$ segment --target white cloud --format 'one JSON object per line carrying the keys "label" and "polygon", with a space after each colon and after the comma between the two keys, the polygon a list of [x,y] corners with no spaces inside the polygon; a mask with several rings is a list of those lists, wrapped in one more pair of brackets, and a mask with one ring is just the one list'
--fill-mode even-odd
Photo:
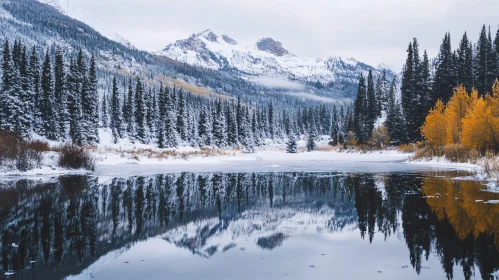
{"label": "white cloud", "polygon": [[305,89],[304,85],[297,82],[291,81],[284,78],[274,77],[257,77],[257,78],[250,79],[257,84],[270,88],[277,88],[292,89],[296,90]]}
{"label": "white cloud", "polygon": [[175,40],[185,38],[192,34],[209,28],[217,33],[229,35],[241,43],[248,45],[265,36],[281,41],[288,50],[296,55],[310,57],[339,56],[355,57],[359,61],[374,65],[384,63],[399,72],[405,59],[407,44],[414,37],[419,38],[421,50],[428,49],[430,56],[436,56],[441,41],[446,31],[451,31],[454,47],[466,30],[472,39],[476,40],[483,23],[497,28],[497,12],[499,8],[499,0],[427,0],[411,1],[389,0],[309,0],[305,1],[285,0],[107,0],[72,0],[75,4],[91,13],[109,28],[115,30],[138,47],[151,51],[158,51]]}

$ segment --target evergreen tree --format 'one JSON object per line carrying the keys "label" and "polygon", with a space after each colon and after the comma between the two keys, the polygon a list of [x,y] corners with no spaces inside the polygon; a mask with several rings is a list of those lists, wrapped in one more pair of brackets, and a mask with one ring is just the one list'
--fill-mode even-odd
{"label": "evergreen tree", "polygon": [[56,117],[55,109],[53,105],[55,100],[54,94],[53,81],[52,67],[49,52],[46,52],[45,60],[43,64],[41,82],[41,88],[42,92],[41,97],[39,108],[42,126],[41,134],[46,137],[50,140],[57,140],[58,135],[58,123]]}
{"label": "evergreen tree", "polygon": [[376,100],[375,90],[373,77],[371,68],[369,71],[368,77],[367,88],[367,126],[368,138],[370,138],[372,132],[374,127],[374,124],[377,118],[378,114],[377,108],[378,108]]}
{"label": "evergreen tree", "polygon": [[113,77],[113,84],[111,102],[111,117],[110,124],[114,143],[117,143],[119,138],[123,137],[122,123],[123,125],[122,111],[120,101],[121,99],[116,77]]}
{"label": "evergreen tree", "polygon": [[289,153],[296,153],[298,152],[297,147],[297,140],[295,135],[294,132],[291,131],[289,135],[289,138],[286,144],[286,152]]}
{"label": "evergreen tree", "polygon": [[165,90],[166,108],[167,112],[166,116],[165,125],[165,148],[171,148],[178,147],[180,141],[179,136],[177,129],[176,123],[177,121],[175,113],[174,99],[175,93],[171,93],[168,89]]}
{"label": "evergreen tree", "polygon": [[[38,102],[40,94],[40,83],[41,79],[40,74],[40,61],[35,47],[33,46],[30,57],[29,66],[29,70],[30,84],[32,88],[31,105],[30,107],[32,111],[32,127],[35,132],[39,133],[36,127],[41,127],[36,123],[40,123],[39,119],[38,106]],[[1,120],[1,115],[0,118]]]}
{"label": "evergreen tree", "polygon": [[98,85],[96,69],[96,64],[94,55],[93,57],[92,55],[88,71],[88,76],[85,76],[83,80],[81,98],[82,116],[83,138],[85,144],[95,145],[99,143],[99,137],[98,130],[99,122],[95,120],[99,120],[98,99],[98,93],[97,89]]}
{"label": "evergreen tree", "polygon": [[219,147],[225,147],[227,144],[226,139],[225,126],[225,122],[226,124],[224,113],[222,107],[221,101],[218,101],[217,107],[216,114],[213,119],[214,119],[213,128],[213,134],[215,142],[215,144]]}
{"label": "evergreen tree", "polygon": [[268,120],[269,132],[269,136],[273,141],[275,138],[275,125],[274,112],[274,108],[272,103],[270,103],[269,108]]}
{"label": "evergreen tree", "polygon": [[178,133],[182,141],[187,141],[188,139],[188,125],[186,102],[183,91],[180,91],[178,102],[177,126]]}
{"label": "evergreen tree", "polygon": [[339,124],[338,119],[337,110],[335,105],[333,105],[332,119],[331,126],[331,143],[333,146],[337,146],[338,145],[339,133]]}
{"label": "evergreen tree", "polygon": [[393,108],[388,115],[386,124],[390,139],[390,144],[395,145],[406,144],[408,141],[407,124],[405,120],[404,113],[402,112],[402,108],[400,102],[396,102]]}
{"label": "evergreen tree", "polygon": [[311,128],[309,131],[306,145],[307,151],[308,152],[309,152],[313,151],[317,149],[317,146],[315,142],[317,137],[315,131],[315,129]]}
{"label": "evergreen tree", "polygon": [[492,91],[492,86],[494,83],[497,77],[498,71],[498,57],[496,52],[496,48],[493,44],[492,38],[491,36],[490,25],[489,28],[488,36],[487,51],[488,49],[487,58],[486,81],[487,82],[486,87],[487,85],[487,93],[491,93]]}
{"label": "evergreen tree", "polygon": [[136,134],[137,140],[144,144],[148,143],[148,136],[146,130],[146,106],[144,98],[144,89],[142,83],[142,81],[138,78],[136,82],[135,99],[135,109],[134,114],[135,112]]}
{"label": "evergreen tree", "polygon": [[82,85],[80,82],[80,75],[76,61],[71,58],[69,71],[67,77],[67,91],[68,89],[67,103],[69,123],[69,132],[71,139],[74,144],[81,145],[83,141],[83,129],[81,121],[82,117],[82,113],[81,96]]}
{"label": "evergreen tree", "polygon": [[228,145],[233,147],[238,146],[238,129],[237,125],[236,114],[234,113],[234,109],[231,110],[231,104],[227,104],[227,143]]}
{"label": "evergreen tree", "polygon": [[451,47],[451,40],[450,35],[451,34],[447,33],[444,38],[440,48],[440,51],[438,56],[437,61],[433,91],[433,102],[435,102],[439,99],[442,99],[445,103],[449,100],[453,93],[454,89],[457,85],[457,73],[455,65],[455,57]]}
{"label": "evergreen tree", "polygon": [[357,97],[354,103],[353,129],[356,135],[358,142],[362,144],[367,142],[368,138],[368,124],[367,126],[368,116],[366,94],[367,94],[366,89],[365,80],[362,73],[359,80],[358,92]]}
{"label": "evergreen tree", "polygon": [[106,93],[104,93],[102,97],[101,106],[101,123],[103,128],[108,128],[110,124],[109,123],[109,115],[108,102],[108,98]]}
{"label": "evergreen tree", "polygon": [[460,42],[459,47],[457,51],[458,56],[457,65],[457,80],[458,84],[462,84],[469,92],[473,87],[473,63],[472,44],[468,41],[467,33],[465,32]]}
{"label": "evergreen tree", "polygon": [[199,137],[201,141],[200,145],[208,145],[208,146],[212,145],[213,141],[212,126],[209,114],[206,108],[207,107],[203,107],[200,114],[198,130],[199,134]]}
{"label": "evergreen tree", "polygon": [[66,76],[66,72],[64,62],[63,51],[61,47],[57,47],[55,59],[54,72],[54,92],[55,102],[54,106],[57,114],[58,128],[59,133],[58,138],[62,140],[66,138],[66,129],[67,111],[67,107]]}
{"label": "evergreen tree", "polygon": [[[487,37],[486,29],[485,25],[483,25],[476,47],[477,48],[476,52],[475,61],[476,59],[475,66],[475,74],[476,72],[475,81],[475,86],[480,96],[485,95],[488,91],[489,86],[487,77],[488,71],[487,66],[489,51],[490,53],[489,47],[489,43]],[[444,105],[450,99],[443,99]]]}
{"label": "evergreen tree", "polygon": [[129,139],[133,142],[136,138],[136,132],[135,111],[135,104],[133,86],[131,79],[128,82],[128,93],[126,98],[126,102],[124,110],[124,119],[126,123],[127,127],[127,132]]}

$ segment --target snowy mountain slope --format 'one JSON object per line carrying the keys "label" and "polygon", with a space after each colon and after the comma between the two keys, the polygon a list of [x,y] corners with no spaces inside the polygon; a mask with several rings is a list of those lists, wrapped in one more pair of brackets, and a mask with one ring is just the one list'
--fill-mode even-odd
{"label": "snowy mountain slope", "polygon": [[375,74],[379,74],[381,70],[357,61],[353,58],[338,57],[314,58],[305,58],[294,55],[284,48],[281,43],[271,38],[263,38],[251,46],[243,47],[235,40],[226,35],[218,35],[208,29],[202,32],[194,34],[187,39],[179,40],[157,53],[177,61],[210,69],[236,71],[243,77],[248,78],[255,77],[277,77],[295,81],[314,83],[318,81],[322,84],[338,83],[343,81],[356,82],[360,74],[372,69]]}
{"label": "snowy mountain slope", "polygon": [[71,0],[36,0],[41,3],[46,4],[53,7],[63,14],[67,16],[80,21],[88,25],[93,28],[102,35],[106,37],[111,40],[118,42],[130,48],[134,48],[132,44],[116,32],[111,30],[103,25],[89,13],[77,7],[73,4]]}

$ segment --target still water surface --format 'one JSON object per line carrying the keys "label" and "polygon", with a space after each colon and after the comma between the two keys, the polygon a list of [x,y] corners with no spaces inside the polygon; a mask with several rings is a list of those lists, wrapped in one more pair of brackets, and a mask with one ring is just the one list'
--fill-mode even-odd
{"label": "still water surface", "polygon": [[366,279],[499,279],[499,203],[499,194],[486,192],[483,183],[450,179],[459,175],[454,172],[437,173],[379,173],[275,172],[271,173],[186,173],[125,177],[64,176],[43,183],[26,180],[0,182],[0,279]]}

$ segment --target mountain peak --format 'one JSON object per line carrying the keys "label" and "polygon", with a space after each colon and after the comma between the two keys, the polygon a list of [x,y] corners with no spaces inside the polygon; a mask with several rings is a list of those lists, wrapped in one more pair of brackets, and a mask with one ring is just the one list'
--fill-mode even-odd
{"label": "mountain peak", "polygon": [[256,44],[256,46],[258,50],[267,52],[280,57],[283,56],[291,54],[287,51],[287,50],[283,48],[282,43],[271,38],[261,38]]}
{"label": "mountain peak", "polygon": [[219,35],[217,35],[209,29],[207,29],[195,35],[195,37],[202,37],[211,42],[217,42],[218,36]]}

